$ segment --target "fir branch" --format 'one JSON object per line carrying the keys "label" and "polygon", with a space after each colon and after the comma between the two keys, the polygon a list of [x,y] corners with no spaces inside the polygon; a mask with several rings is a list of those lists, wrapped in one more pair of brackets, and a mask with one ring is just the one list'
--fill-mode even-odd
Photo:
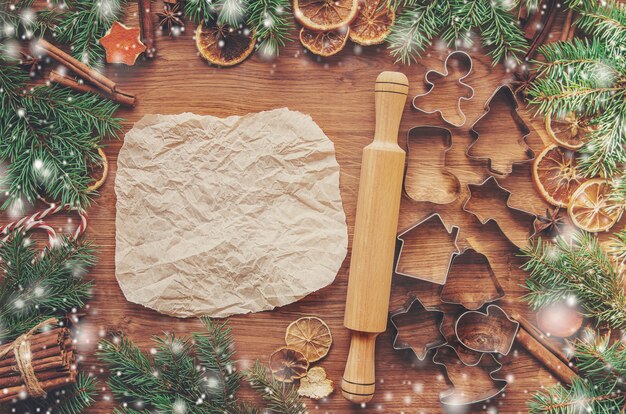
{"label": "fir branch", "polygon": [[268,402],[268,408],[273,412],[277,414],[304,414],[307,412],[306,407],[299,396],[296,389],[290,385],[276,380],[267,374],[267,368],[256,360],[253,368],[246,373],[246,379],[257,392],[261,395],[264,400]]}
{"label": "fir branch", "polygon": [[553,43],[542,46],[539,51],[545,58],[545,62],[537,62],[537,74],[528,91],[529,102],[536,107],[538,113],[548,117],[558,117],[574,112],[587,119],[594,128],[589,134],[589,140],[580,151],[579,167],[583,174],[590,177],[598,175],[609,177],[622,172],[626,163],[626,51],[623,46],[626,41],[626,6],[613,1],[597,3],[584,0],[579,2],[573,1],[569,5],[580,12],[581,16],[576,24],[590,39]]}
{"label": "fir branch", "polygon": [[615,232],[609,244],[609,254],[615,258],[617,263],[616,264],[619,272],[626,265],[626,228],[616,233]]}
{"label": "fir branch", "polygon": [[[57,41],[72,45],[72,55],[78,59],[92,66],[101,62],[104,57],[104,49],[97,40],[103,37],[114,22],[120,18],[126,5],[126,0],[108,0],[104,1],[82,0],[72,0],[69,4],[67,9],[60,13],[56,10],[48,12],[57,14],[52,18],[58,22],[53,30]],[[52,20],[51,16],[44,14],[43,18]]]}
{"label": "fir branch", "polygon": [[8,241],[0,247],[0,270],[5,273],[0,285],[0,342],[12,340],[37,324],[51,317],[63,317],[74,308],[80,308],[91,296],[92,282],[83,280],[83,275],[95,262],[92,246],[66,238],[61,238],[54,248],[46,248],[41,255],[35,257],[35,247],[21,232],[14,232]]}
{"label": "fir branch", "polygon": [[533,398],[528,404],[529,410],[529,414],[572,414],[595,413],[619,413],[626,400],[622,392],[618,390],[616,390],[614,386],[608,387],[599,386],[591,382],[577,377],[573,378],[571,386],[567,388],[559,384],[534,394]]}
{"label": "fir branch", "polygon": [[265,56],[277,56],[279,53],[279,49],[285,45],[292,27],[290,12],[290,2],[286,0],[250,0],[247,7],[248,17],[248,26],[255,31],[255,37],[259,43],[258,50]]}
{"label": "fir branch", "polygon": [[89,174],[91,166],[102,164],[102,159],[96,151],[104,137],[116,137],[121,129],[120,119],[112,117],[118,106],[93,94],[76,94],[69,89],[55,86],[41,86],[30,89],[26,88],[27,75],[17,70],[11,62],[0,66],[0,134],[0,160],[9,164],[0,184],[9,191],[9,195],[2,208],[6,208],[17,202],[34,202],[38,196],[45,196],[72,206],[85,207],[89,204],[92,193],[87,189],[92,180]]}
{"label": "fir branch", "polygon": [[575,342],[575,355],[577,362],[577,366],[583,375],[594,384],[616,383],[618,387],[623,387],[626,376],[626,348],[622,342],[618,341],[611,342],[610,335],[598,335],[588,332],[585,338]]}
{"label": "fir branch", "polygon": [[622,287],[624,275],[619,273],[594,236],[588,233],[581,232],[574,235],[571,242],[559,237],[554,244],[539,240],[523,250],[521,255],[528,259],[522,268],[530,273],[525,285],[529,291],[524,298],[534,309],[574,296],[588,316],[597,318],[599,322],[605,322],[615,329],[626,327],[626,297]]}
{"label": "fir branch", "polygon": [[201,318],[205,326],[207,331],[206,333],[194,333],[193,337],[198,350],[198,359],[206,370],[208,375],[217,380],[217,386],[213,387],[216,391],[212,393],[212,401],[215,405],[225,407],[229,405],[234,401],[234,397],[238,390],[243,374],[234,367],[233,358],[235,352],[232,335],[230,329],[225,322],[220,324],[207,317]]}
{"label": "fir branch", "polygon": [[214,5],[213,1],[203,0],[186,0],[184,6],[184,12],[187,17],[192,21],[197,24],[201,24],[201,23],[215,20],[216,16],[219,11]]}
{"label": "fir branch", "polygon": [[246,0],[215,0],[215,6],[218,11],[219,9],[217,20],[219,24],[225,24],[235,28],[244,21],[247,8],[247,4]]}
{"label": "fir branch", "polygon": [[417,61],[423,51],[431,45],[432,39],[438,35],[444,26],[444,22],[451,20],[448,16],[446,12],[442,13],[438,10],[437,2],[428,2],[424,4],[420,2],[410,7],[405,7],[397,18],[392,28],[392,31],[388,38],[388,42],[391,55],[398,61],[407,64]]}

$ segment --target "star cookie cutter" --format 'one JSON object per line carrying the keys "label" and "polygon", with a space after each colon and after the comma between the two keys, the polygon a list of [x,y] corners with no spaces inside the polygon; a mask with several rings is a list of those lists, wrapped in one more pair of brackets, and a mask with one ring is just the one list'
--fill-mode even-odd
{"label": "star cookie cutter", "polygon": [[423,361],[430,350],[445,345],[446,341],[441,329],[441,325],[444,316],[444,312],[429,307],[425,307],[416,296],[411,296],[402,309],[391,314],[390,321],[395,330],[393,342],[393,349],[398,350],[411,349],[419,361]]}
{"label": "star cookie cutter", "polygon": [[[487,160],[489,171],[495,174],[503,175],[507,175],[511,173],[514,165],[526,163],[532,161],[535,155],[526,140],[531,131],[526,124],[518,114],[519,105],[514,93],[508,85],[504,85],[497,88],[485,104],[485,113],[477,119],[472,126],[470,132],[473,138],[472,142],[467,148],[465,153],[468,158],[482,161]],[[504,154],[511,154],[509,159],[503,162],[498,156],[498,154],[477,154],[478,146],[486,139],[485,135],[509,136],[514,133],[503,123],[485,122],[492,112],[491,105],[493,100],[500,97],[502,94],[509,103],[511,110],[511,117],[517,126],[520,136],[513,147],[504,152],[502,150],[502,141],[497,145],[487,146],[491,150],[496,150],[500,152],[500,157]],[[488,124],[490,133],[480,132],[482,123]]]}
{"label": "star cookie cutter", "polygon": [[[460,252],[457,242],[459,227],[453,225],[449,231],[442,218],[438,213],[434,213],[400,233],[397,237],[397,246],[399,246],[395,269],[396,274],[422,280],[441,285],[445,284],[452,261]],[[453,248],[443,253],[441,247],[434,238],[442,234],[445,239],[443,243],[449,244]],[[432,232],[426,232],[424,228],[436,225]],[[414,250],[420,254],[408,255],[409,248]],[[427,233],[427,237],[416,237],[416,233]]]}
{"label": "star cookie cutter", "polygon": [[445,391],[440,394],[440,402],[445,405],[456,406],[468,405],[487,400],[494,397],[504,391],[508,384],[506,380],[494,377],[494,373],[498,372],[502,366],[491,354],[486,353],[482,355],[478,362],[474,365],[466,365],[459,358],[454,349],[449,344],[438,348],[433,358],[435,364],[443,366],[449,379],[452,384],[451,388]]}
{"label": "star cookie cutter", "polygon": [[512,347],[521,324],[509,317],[503,309],[497,305],[487,305],[486,312],[474,311],[469,311],[462,314],[457,320],[455,324],[455,333],[458,341],[466,347],[474,351],[486,353],[497,353],[503,355],[508,355]]}
{"label": "star cookie cutter", "polygon": [[[415,109],[426,114],[434,114],[438,113],[441,119],[445,122],[456,127],[460,127],[464,125],[467,119],[461,108],[461,101],[468,101],[474,98],[474,88],[463,82],[471,73],[473,69],[473,62],[471,57],[468,53],[461,51],[454,51],[447,56],[444,62],[444,72],[440,72],[435,70],[430,70],[425,73],[425,82],[428,90],[424,93],[416,95],[413,99],[412,104]],[[462,120],[460,123],[455,123],[446,118],[441,110],[426,111],[418,107],[416,100],[429,94],[436,85],[431,79],[435,78],[440,79],[450,76],[449,66],[450,61],[456,61],[468,68],[465,74],[457,80],[457,84],[470,90],[466,96],[462,96],[457,99],[456,111]]]}
{"label": "star cookie cutter", "polygon": [[[525,247],[530,239],[535,236],[535,228],[534,223],[538,216],[528,211],[513,207],[509,203],[511,192],[500,185],[494,176],[490,176],[479,184],[467,183],[469,195],[462,207],[463,210],[473,215],[483,224],[493,220],[497,225],[500,230],[509,241],[519,248]],[[497,203],[499,198],[499,204],[503,205],[502,211],[497,211],[494,207]],[[510,220],[506,220],[509,225],[505,226],[500,225],[508,214]],[[484,188],[483,192],[478,190]]]}
{"label": "star cookie cutter", "polygon": [[[403,188],[404,194],[410,199],[418,202],[427,201],[436,204],[448,204],[456,200],[460,194],[461,185],[459,179],[446,168],[446,155],[452,146],[452,135],[449,129],[436,126],[418,126],[409,130],[406,143],[407,153],[407,162],[404,175]],[[441,139],[442,148],[434,147],[433,138]],[[411,163],[413,154],[418,154],[414,157],[419,158],[419,163]]]}
{"label": "star cookie cutter", "polygon": [[[505,293],[498,280],[486,256],[472,248],[468,247],[459,254],[454,257],[451,264],[447,280],[440,293],[440,300],[445,303],[462,305],[465,309],[476,310],[488,303],[494,302],[504,297]],[[490,282],[489,288],[485,287],[484,283],[477,284],[478,279],[481,281],[487,278]]]}

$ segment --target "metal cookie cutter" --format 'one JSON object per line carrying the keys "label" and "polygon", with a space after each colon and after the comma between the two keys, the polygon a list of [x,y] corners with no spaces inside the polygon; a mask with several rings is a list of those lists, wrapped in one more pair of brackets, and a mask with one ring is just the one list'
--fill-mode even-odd
{"label": "metal cookie cutter", "polygon": [[462,362],[452,347],[446,345],[439,348],[433,358],[433,363],[443,366],[449,379],[452,384],[452,388],[440,394],[440,400],[442,404],[453,406],[466,405],[472,404],[490,399],[499,394],[506,388],[507,384],[506,380],[494,377],[493,374],[501,369],[501,364],[490,354],[483,354],[477,364],[473,365],[467,365]]}
{"label": "metal cookie cutter", "polygon": [[[500,185],[495,177],[490,176],[479,184],[467,184],[469,195],[462,208],[465,211],[477,217],[481,224],[485,224],[491,220],[495,221],[499,228],[508,240],[521,249],[526,246],[529,239],[535,235],[535,230],[534,223],[537,217],[533,213],[510,206],[509,199],[512,193]],[[506,226],[501,225],[500,222],[507,222]]]}
{"label": "metal cookie cutter", "polygon": [[[445,284],[453,258],[460,253],[457,243],[459,228],[453,225],[449,231],[440,215],[435,213],[400,233],[397,237],[399,248],[395,269],[396,274],[423,280],[441,285]],[[451,246],[453,248],[443,249],[441,244]]]}
{"label": "metal cookie cutter", "polygon": [[[474,96],[474,89],[469,85],[463,82],[471,73],[473,68],[473,62],[471,57],[468,53],[461,51],[454,51],[447,56],[444,63],[444,72],[432,70],[427,71],[425,75],[425,82],[428,88],[427,92],[415,96],[412,102],[415,109],[427,114],[433,114],[438,113],[443,121],[456,127],[460,127],[464,125],[466,121],[466,117],[461,108],[461,100],[470,101]],[[464,65],[468,68],[465,74],[460,77],[457,81],[458,85],[468,90],[467,94],[458,98],[456,107],[457,113],[463,120],[459,123],[455,123],[446,118],[441,110],[427,111],[418,107],[416,100],[429,94],[435,86],[436,80],[444,78],[450,75],[449,67],[450,61],[457,61],[457,64]]]}
{"label": "metal cookie cutter", "polygon": [[478,352],[493,353],[498,353],[502,355],[508,355],[512,347],[518,331],[520,324],[508,316],[503,309],[496,305],[489,305],[484,313],[477,311],[468,311],[461,315],[457,320],[455,326],[455,333],[460,343],[468,348]]}
{"label": "metal cookie cutter", "polygon": [[[496,301],[504,297],[505,293],[492,269],[487,257],[472,248],[466,248],[458,255],[454,257],[448,274],[448,278],[440,293],[441,301],[445,303],[458,304],[470,310],[476,310],[482,307],[484,304]],[[484,280],[490,281],[487,288],[482,281]]]}
{"label": "metal cookie cutter", "polygon": [[390,317],[391,324],[393,325],[396,332],[394,336],[393,347],[396,350],[411,349],[419,360],[423,361],[430,350],[446,344],[446,340],[441,331],[441,324],[443,319],[444,313],[433,308],[424,307],[417,297],[411,296],[402,310],[392,313]]}
{"label": "metal cookie cutter", "polygon": [[[459,359],[466,365],[475,365],[479,363],[483,353],[472,350],[463,345],[457,338],[455,330],[456,321],[460,315],[467,311],[460,306],[448,305],[446,307],[441,329],[442,333],[446,339],[448,345],[453,347]],[[456,309],[450,309],[454,307]]]}
{"label": "metal cookie cutter", "polygon": [[[446,168],[446,155],[452,146],[452,136],[449,129],[436,126],[419,126],[410,129],[407,135],[407,163],[404,176],[403,189],[407,197],[414,201],[426,201],[438,204],[448,204],[454,201],[459,197],[461,184],[458,178]],[[420,160],[416,163],[412,162],[412,156]]]}
{"label": "metal cookie cutter", "polygon": [[[485,105],[485,112],[472,126],[470,132],[473,138],[473,142],[466,149],[467,158],[478,160],[487,160],[489,169],[492,173],[504,175],[511,173],[513,165],[532,161],[536,156],[525,140],[531,131],[519,115],[518,111],[519,105],[514,93],[509,86],[505,85],[496,89]],[[492,102],[502,97],[508,101],[511,108],[511,117],[517,126],[518,131],[512,131],[506,123],[498,122],[490,122],[491,106]],[[504,140],[500,139],[496,142],[489,142],[482,146],[482,142],[489,137],[493,140],[502,137],[509,137],[517,132],[520,136],[517,141]],[[503,150],[504,144],[511,145]],[[488,128],[483,128],[484,124]]]}

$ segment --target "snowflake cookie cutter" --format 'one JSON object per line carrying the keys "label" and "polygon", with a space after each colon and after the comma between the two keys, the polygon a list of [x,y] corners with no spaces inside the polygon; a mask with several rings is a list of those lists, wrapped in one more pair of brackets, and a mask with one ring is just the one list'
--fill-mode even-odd
{"label": "snowflake cookie cutter", "polygon": [[[394,270],[396,274],[430,282],[441,285],[445,285],[453,258],[459,254],[460,250],[457,243],[459,231],[459,227],[453,225],[449,230],[439,213],[435,213],[430,215],[398,234],[397,239],[398,253]],[[444,242],[452,247],[441,255],[442,249],[433,240],[433,232],[427,232],[430,242],[418,247],[412,246],[427,238],[414,236],[417,232],[431,226],[436,226],[433,230],[439,236],[443,235]],[[413,248],[421,253],[409,256],[408,252],[409,248]],[[428,258],[427,263],[422,259]]]}
{"label": "snowflake cookie cutter", "polygon": [[508,384],[505,379],[497,378],[493,375],[500,370],[502,366],[490,353],[483,353],[477,363],[473,365],[467,365],[460,360],[454,348],[447,345],[438,348],[433,358],[433,362],[444,367],[447,376],[452,384],[451,388],[440,393],[440,402],[445,405],[452,406],[460,406],[469,405],[490,399],[504,391]]}
{"label": "snowflake cookie cutter", "polygon": [[[447,154],[452,147],[452,132],[447,128],[436,126],[424,126],[412,127],[407,134],[406,143],[407,161],[404,174],[403,187],[404,194],[410,199],[417,202],[427,201],[436,204],[448,204],[454,202],[461,194],[461,184],[457,176],[448,170],[446,163]],[[433,150],[433,137],[441,140],[443,148],[434,148],[437,153],[429,156],[428,152]],[[414,152],[421,162],[415,164],[411,162]],[[414,148],[421,144],[423,147]]]}
{"label": "snowflake cookie cutter", "polygon": [[[473,140],[467,148],[465,152],[466,156],[470,159],[481,161],[487,160],[488,168],[491,173],[502,175],[507,175],[511,173],[514,165],[523,164],[532,161],[535,157],[535,153],[529,146],[526,140],[531,131],[519,114],[519,104],[512,89],[507,85],[502,85],[495,90],[485,104],[485,111],[473,124],[470,130]],[[487,132],[481,132],[481,126],[488,118],[492,113],[491,106],[492,102],[501,95],[503,95],[511,107],[511,117],[516,125],[520,135],[514,146],[507,152],[516,156],[503,162],[491,154],[477,154],[478,148]],[[490,132],[488,133],[493,135],[493,130],[499,127],[505,129],[501,131],[496,131],[495,135],[500,136],[505,135],[509,136],[513,133],[507,126],[501,123],[488,123]],[[490,145],[489,148],[501,148],[501,145],[497,146]]]}
{"label": "snowflake cookie cutter", "polygon": [[[470,55],[463,51],[454,51],[446,56],[444,63],[444,71],[440,72],[432,69],[427,71],[425,75],[425,83],[427,86],[427,92],[413,96],[412,105],[416,110],[426,114],[438,114],[443,121],[455,127],[460,127],[464,125],[467,119],[466,114],[462,111],[461,104],[462,101],[469,101],[474,98],[475,92],[474,88],[463,81],[472,73],[473,67],[473,61]],[[439,79],[450,76],[449,66],[450,62],[454,60],[467,67],[466,73],[457,80],[457,84],[469,90],[469,93],[465,96],[461,96],[457,99],[456,110],[461,119],[461,123],[455,123],[448,119],[440,109],[429,111],[422,109],[417,105],[416,100],[429,94],[436,85],[431,79],[435,77]]]}
{"label": "snowflake cookie cutter", "polygon": [[429,351],[442,346],[447,343],[441,329],[441,325],[444,317],[444,312],[430,307],[425,307],[422,303],[416,296],[412,295],[408,299],[404,306],[401,310],[391,313],[390,317],[390,321],[396,331],[393,337],[393,349],[400,350],[411,349],[420,362],[425,359]]}
{"label": "snowflake cookie cutter", "polygon": [[486,308],[485,312],[475,311],[474,310],[463,313],[456,321],[454,330],[458,341],[466,347],[474,351],[485,353],[497,353],[504,356],[508,355],[513,345],[520,326],[519,322],[513,319],[498,305],[491,304]]}
{"label": "snowflake cookie cutter", "polygon": [[[487,257],[483,254],[468,246],[459,254],[454,257],[451,264],[447,280],[440,292],[440,299],[443,303],[460,305],[469,310],[477,310],[486,304],[501,300],[505,295],[504,290],[500,284],[493,270]],[[484,283],[476,284],[477,280],[481,280],[488,279],[490,283],[489,289],[485,287]]]}
{"label": "snowflake cookie cutter", "polygon": [[[530,239],[536,235],[536,231],[534,226],[537,216],[529,211],[514,207],[509,204],[509,200],[511,196],[511,192],[500,185],[494,176],[490,176],[482,182],[478,184],[467,183],[469,196],[463,204],[462,210],[475,216],[483,225],[490,221],[494,221],[500,230],[509,241],[519,248],[525,247]],[[498,212],[494,207],[497,203],[497,198],[500,198],[500,204],[503,204],[504,209]],[[506,222],[511,225],[504,226],[499,223],[505,219],[505,215],[515,216]],[[483,188],[487,191],[478,191]],[[524,221],[527,222],[525,226]]]}

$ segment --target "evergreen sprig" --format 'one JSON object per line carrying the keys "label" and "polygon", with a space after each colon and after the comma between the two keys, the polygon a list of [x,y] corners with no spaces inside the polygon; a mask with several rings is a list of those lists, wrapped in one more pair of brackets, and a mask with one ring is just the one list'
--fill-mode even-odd
{"label": "evergreen sprig", "polygon": [[303,403],[291,385],[280,383],[267,375],[266,369],[257,362],[249,373],[238,372],[234,359],[235,350],[232,336],[226,323],[217,323],[208,318],[202,318],[207,331],[193,333],[189,339],[168,334],[153,337],[155,348],[152,359],[144,353],[127,337],[121,334],[110,340],[101,341],[98,353],[99,358],[107,365],[110,375],[108,385],[116,399],[123,404],[114,411],[120,414],[145,414],[155,412],[185,412],[191,414],[259,414],[261,410],[238,399],[236,395],[241,379],[246,379],[268,402],[268,410],[280,414],[302,414]]}
{"label": "evergreen sprig", "polygon": [[278,56],[280,48],[284,46],[289,38],[289,34],[293,26],[291,22],[290,3],[288,0],[252,0],[248,2],[247,12],[248,14],[248,25],[254,29],[256,38],[259,43],[258,50],[265,56]]}
{"label": "evergreen sprig", "polygon": [[579,165],[583,174],[590,177],[598,175],[609,177],[622,173],[626,164],[626,48],[626,5],[612,0],[604,2],[580,2],[571,5],[582,15],[575,24],[589,37],[565,42],[558,42],[547,44],[539,48],[539,53],[544,56],[546,62],[536,62],[536,76],[528,91],[529,102],[536,107],[538,113],[548,117],[563,117],[572,112],[588,120],[592,129],[589,134],[589,140],[580,151],[581,155]]}
{"label": "evergreen sprig", "polygon": [[624,393],[624,378],[626,374],[626,349],[621,341],[611,342],[610,335],[596,335],[589,331],[583,338],[575,341],[574,346],[575,350],[574,354],[581,377],[575,377],[569,389],[560,384],[534,394],[532,399],[529,403],[529,413],[534,414],[542,413],[553,414],[610,413],[619,413],[626,402],[626,397]]}
{"label": "evergreen sprig", "polygon": [[[520,27],[514,9],[519,6],[519,2],[483,0],[466,1],[460,0],[431,1],[425,0],[389,0],[390,7],[401,7],[401,11],[393,27],[388,41],[391,53],[398,61],[408,64],[418,59],[420,55],[432,42],[434,38],[440,37],[450,45],[460,41],[469,42],[473,31],[479,31],[482,36],[482,42],[495,63],[508,59],[520,60],[517,55],[526,51],[528,44]],[[535,2],[526,2],[529,9],[536,7]]]}
{"label": "evergreen sprig", "polygon": [[101,63],[104,57],[104,50],[99,41],[106,33],[114,22],[120,19],[127,0],[108,0],[104,1],[82,0],[70,0],[65,2],[66,8],[46,10],[41,13],[41,19],[49,21],[57,41],[71,45],[71,52],[74,57],[92,66]]}
{"label": "evergreen sprig", "polygon": [[530,274],[526,281],[526,286],[529,291],[523,298],[535,309],[573,296],[582,307],[586,315],[607,323],[614,329],[626,328],[626,295],[623,289],[624,274],[618,270],[610,258],[602,249],[597,239],[589,233],[579,232],[573,236],[570,242],[559,236],[554,244],[539,240],[522,250],[522,254],[527,260],[523,267]]}
{"label": "evergreen sprig", "polygon": [[91,245],[61,237],[53,248],[47,247],[41,255],[26,236],[20,232],[14,232],[6,243],[0,245],[0,269],[3,273],[3,278],[0,282],[0,342],[11,341],[37,324],[52,317],[62,318],[74,308],[81,308],[92,295],[92,282],[83,279],[83,275],[96,262]]}
{"label": "evergreen sprig", "polygon": [[568,387],[559,384],[541,391],[534,394],[532,400],[528,402],[529,414],[572,414],[595,413],[619,413],[626,400],[623,393],[618,389],[614,385],[610,387],[604,386],[597,386],[593,382],[576,377],[572,379],[572,384]]}
{"label": "evergreen sprig", "polygon": [[0,56],[0,161],[9,164],[0,184],[9,194],[2,208],[26,202],[32,203],[40,196],[76,207],[87,207],[93,194],[88,188],[92,180],[89,173],[92,166],[100,165],[103,161],[97,151],[104,137],[116,137],[121,129],[120,119],[112,117],[119,105],[92,94],[76,94],[68,88],[53,86],[42,86],[27,88],[28,75],[17,67],[12,59],[2,61]]}

